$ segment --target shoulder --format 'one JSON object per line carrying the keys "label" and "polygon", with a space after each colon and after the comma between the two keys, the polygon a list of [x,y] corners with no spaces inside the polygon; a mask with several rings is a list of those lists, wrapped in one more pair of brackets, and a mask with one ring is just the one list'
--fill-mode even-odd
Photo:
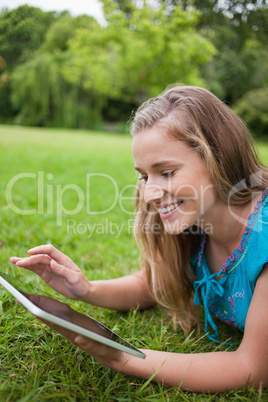
{"label": "shoulder", "polygon": [[246,242],[247,252],[247,272],[250,280],[255,284],[257,279],[265,264],[268,263],[268,195],[267,190],[261,199],[256,206],[253,213],[250,218],[248,227],[246,231],[246,235],[248,236],[248,242]]}

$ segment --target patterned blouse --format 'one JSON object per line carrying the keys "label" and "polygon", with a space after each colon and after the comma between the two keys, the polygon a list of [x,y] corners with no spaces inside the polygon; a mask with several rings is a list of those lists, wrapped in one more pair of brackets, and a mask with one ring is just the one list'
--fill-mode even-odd
{"label": "patterned blouse", "polygon": [[[209,269],[204,252],[207,236],[204,234],[197,252],[191,259],[191,266],[196,275],[196,279],[193,284],[195,292],[194,302],[197,306],[201,301],[204,307],[205,315],[205,328],[209,338],[215,341],[218,336],[218,329],[212,318],[212,314],[216,316],[224,322],[237,328],[243,332],[248,311],[252,298],[258,276],[266,263],[268,263],[268,189],[266,189],[261,200],[257,204],[253,212],[248,219],[248,223],[239,246],[227,260],[219,272],[212,274]],[[209,333],[209,324],[214,333]]]}

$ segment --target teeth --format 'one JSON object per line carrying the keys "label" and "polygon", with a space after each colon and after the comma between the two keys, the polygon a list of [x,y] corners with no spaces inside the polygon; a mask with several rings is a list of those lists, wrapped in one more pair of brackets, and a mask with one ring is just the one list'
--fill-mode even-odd
{"label": "teeth", "polygon": [[182,202],[181,200],[181,202],[173,204],[172,204],[166,208],[161,208],[157,210],[162,214],[164,214],[171,211],[179,206]]}

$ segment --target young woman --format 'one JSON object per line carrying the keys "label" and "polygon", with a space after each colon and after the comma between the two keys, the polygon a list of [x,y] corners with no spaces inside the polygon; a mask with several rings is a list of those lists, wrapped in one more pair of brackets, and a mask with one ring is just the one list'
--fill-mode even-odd
{"label": "young woman", "polygon": [[152,306],[155,302],[163,304],[172,312],[175,322],[187,332],[198,318],[195,306],[202,302],[205,312],[205,327],[210,339],[217,340],[218,330],[213,319],[213,314],[244,332],[243,339],[237,351],[193,354],[180,354],[146,350],[145,361],[105,347],[78,335],[74,342],[101,363],[117,371],[146,379],[157,373],[153,379],[169,386],[180,386],[184,389],[199,392],[222,392],[247,386],[263,387],[268,385],[268,211],[268,176],[266,168],[259,162],[254,150],[251,137],[243,122],[224,104],[206,89],[190,86],[177,86],[166,91],[159,97],[149,100],[138,109],[132,121],[134,168],[141,174],[136,196],[137,206],[136,236],[141,249],[141,269],[139,273],[111,280],[89,282],[78,267],[66,256],[50,245],[40,246],[29,250],[30,258],[11,257],[11,261],[19,266],[32,270],[54,289],[72,299],[79,299],[94,305],[119,310],[127,310],[138,307],[142,309]]}

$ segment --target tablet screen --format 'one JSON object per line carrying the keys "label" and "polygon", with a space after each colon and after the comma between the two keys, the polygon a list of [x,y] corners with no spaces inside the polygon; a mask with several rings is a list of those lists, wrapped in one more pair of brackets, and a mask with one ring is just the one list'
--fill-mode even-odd
{"label": "tablet screen", "polygon": [[[24,283],[15,278],[1,272],[0,273],[0,283],[6,287],[5,281],[7,282],[29,301],[41,311],[35,315],[52,328],[64,335],[68,340],[73,341],[77,334],[81,334],[87,336],[92,339],[91,333],[99,335],[101,338],[96,340],[104,343],[142,358],[146,358],[144,354],[128,342],[90,316],[85,315],[75,310],[68,305],[55,299],[39,289],[28,283]],[[18,294],[14,294],[11,288],[8,289],[18,300],[22,304],[31,311],[23,301],[19,299]],[[88,330],[88,334],[79,332],[79,327]],[[63,322],[71,323],[71,326],[66,325],[62,326]],[[108,344],[103,338],[109,339],[112,343],[108,341]],[[42,312],[50,313],[48,315],[42,314]],[[77,328],[72,327],[73,323]],[[57,316],[60,320],[56,320]],[[123,349],[119,347],[122,345]]]}

